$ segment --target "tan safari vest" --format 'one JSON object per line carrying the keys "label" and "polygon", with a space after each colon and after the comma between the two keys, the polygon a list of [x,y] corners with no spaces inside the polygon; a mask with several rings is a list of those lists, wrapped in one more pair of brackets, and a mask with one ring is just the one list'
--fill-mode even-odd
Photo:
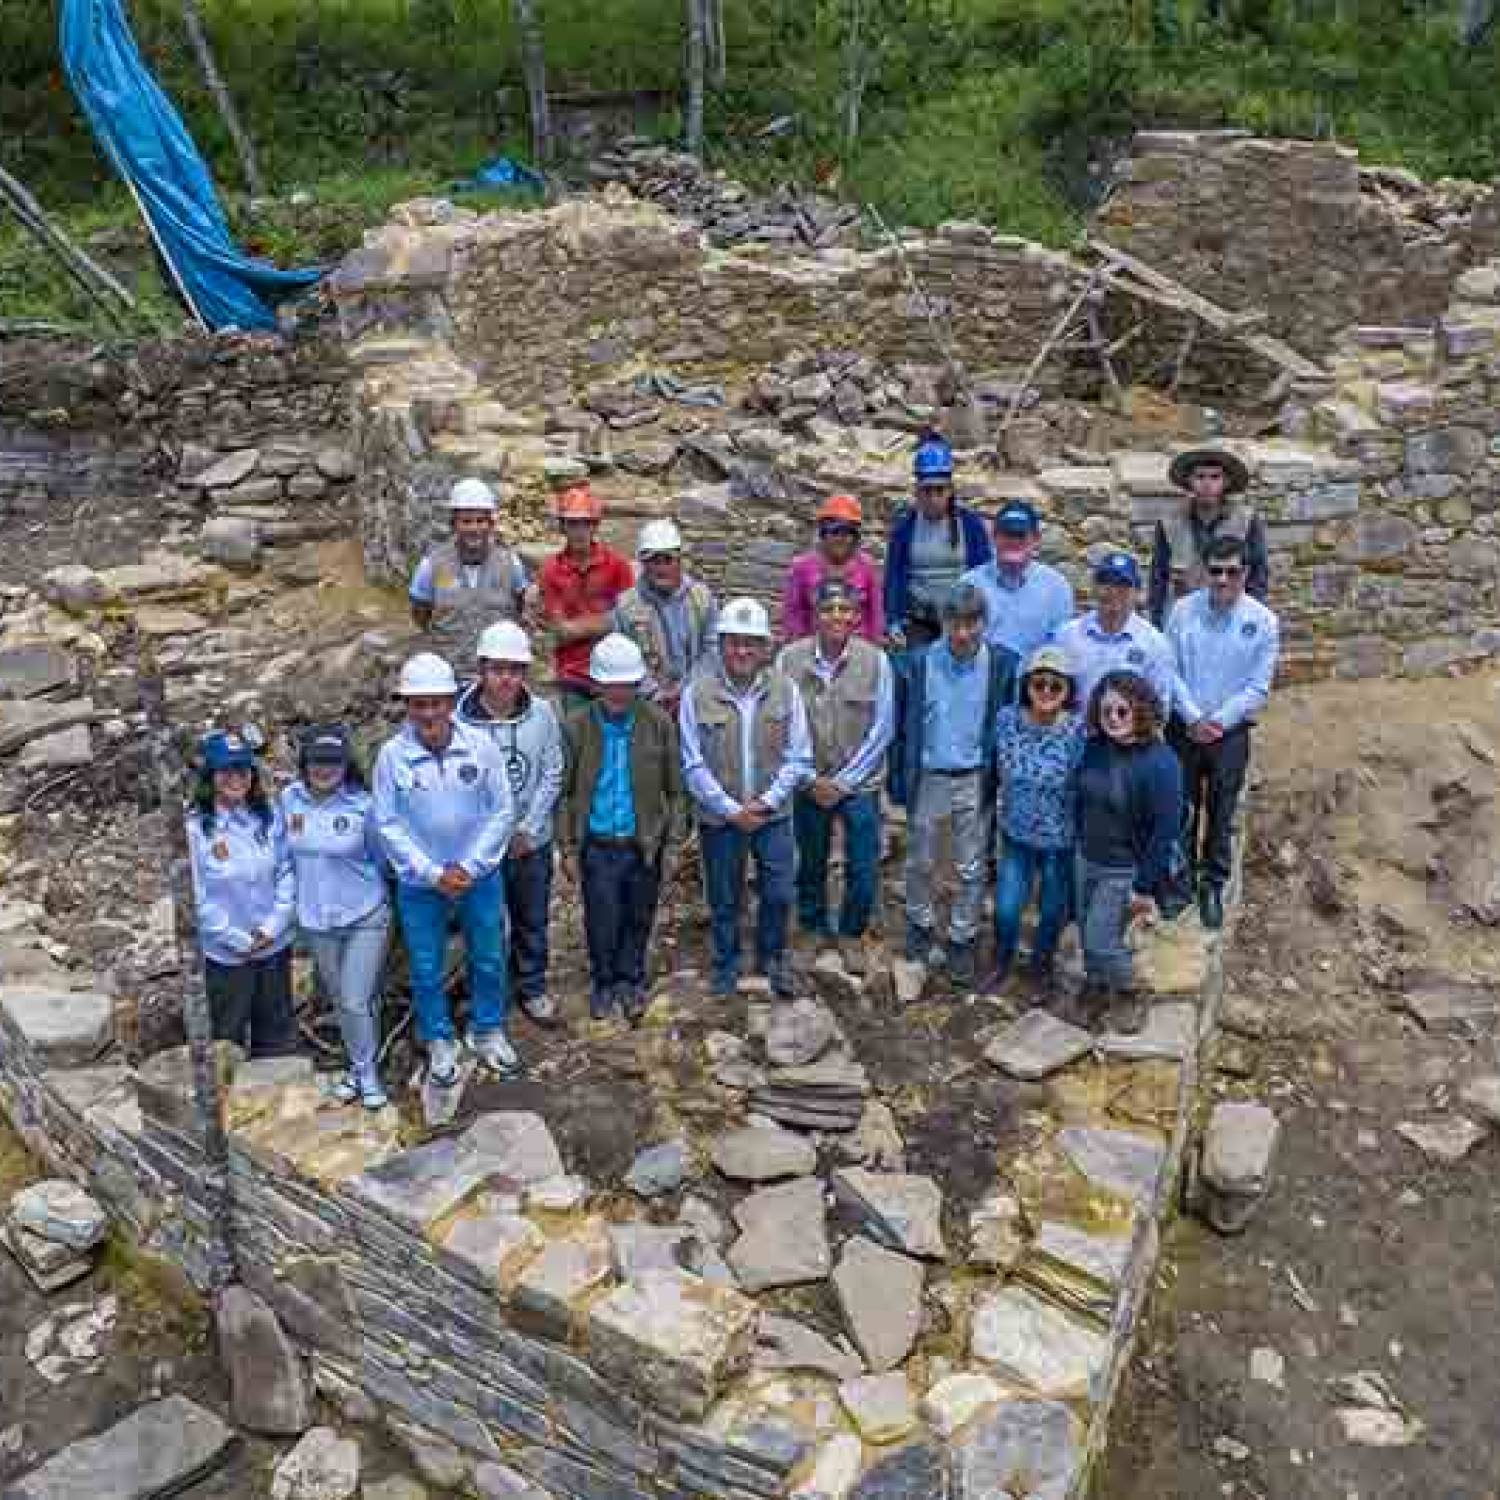
{"label": "tan safari vest", "polygon": [[473,587],[468,585],[456,545],[450,541],[435,547],[431,553],[433,596],[431,633],[443,642],[453,660],[466,665],[473,657],[481,630],[502,618],[518,618],[523,600],[513,585],[517,566],[510,548],[494,543]]}
{"label": "tan safari vest", "polygon": [[[638,587],[633,587],[620,597],[616,609],[623,633],[630,637],[641,650],[652,678],[658,682],[671,682],[675,680],[668,666],[668,655],[661,613]],[[689,631],[689,674],[707,652],[707,625],[713,609],[712,593],[707,586],[690,578],[686,584],[686,603]]]}
{"label": "tan safari vest", "polygon": [[[1164,530],[1170,553],[1170,567],[1174,597],[1180,597],[1206,586],[1208,581],[1191,521],[1190,502],[1163,521]],[[1247,540],[1254,515],[1250,507],[1243,504],[1230,504],[1225,507],[1212,533],[1213,538],[1234,538],[1243,543]]]}
{"label": "tan safari vest", "polygon": [[[789,740],[794,688],[791,679],[774,668],[762,676],[763,692],[756,702],[752,742],[755,772],[754,785],[748,784],[743,757],[740,713],[720,671],[695,678],[689,687],[698,728],[700,746],[706,766],[731,798],[744,805],[769,788],[782,764]],[[721,824],[724,820],[698,806],[696,815],[707,824]],[[790,815],[792,799],[788,797],[773,816],[773,821]]]}
{"label": "tan safari vest", "polygon": [[[844,767],[867,738],[876,718],[883,653],[868,641],[856,637],[849,641],[836,674],[827,682],[814,668],[817,646],[814,636],[790,644],[782,654],[781,667],[796,683],[802,694],[810,725],[816,771],[819,776],[834,776]],[[879,787],[885,778],[883,758],[874,774],[856,790],[863,792]]]}

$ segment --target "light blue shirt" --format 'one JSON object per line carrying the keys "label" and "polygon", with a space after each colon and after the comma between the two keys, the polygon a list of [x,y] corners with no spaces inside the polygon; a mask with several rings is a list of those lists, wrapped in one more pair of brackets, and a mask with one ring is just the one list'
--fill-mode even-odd
{"label": "light blue shirt", "polygon": [[1096,685],[1110,671],[1130,671],[1145,678],[1157,692],[1164,717],[1170,713],[1177,696],[1177,673],[1172,649],[1164,635],[1137,613],[1130,614],[1121,630],[1112,634],[1104,631],[1094,610],[1067,623],[1056,635],[1056,642],[1066,653],[1076,682],[1079,703],[1085,711]]}
{"label": "light blue shirt", "polygon": [[1037,561],[1029,562],[1018,581],[1010,582],[994,560],[963,573],[959,583],[971,584],[981,592],[985,600],[987,644],[1007,646],[1019,654],[1022,670],[1033,652],[1056,637],[1058,631],[1073,617],[1075,607],[1073,589],[1065,576],[1055,568]]}
{"label": "light blue shirt", "polygon": [[602,752],[600,768],[591,799],[588,832],[602,838],[632,838],[637,829],[630,764],[630,753],[636,718],[634,710],[621,717],[611,716],[596,705],[592,710],[599,722],[602,734]]}
{"label": "light blue shirt", "polygon": [[[893,739],[895,707],[894,676],[889,659],[882,652],[877,671],[877,694],[875,714],[867,735],[848,760],[831,778],[844,791],[854,793],[874,774]],[[823,683],[831,682],[842,665],[842,660],[830,662],[824,658],[820,647],[815,647],[812,664],[813,671]]]}
{"label": "light blue shirt", "polygon": [[515,807],[506,766],[491,741],[481,732],[455,721],[448,746],[439,754],[426,748],[409,723],[380,750],[374,773],[374,813],[379,840],[401,883],[435,887],[446,865],[459,865],[474,881],[487,877],[497,869],[516,824]]}
{"label": "light blue shirt", "polygon": [[[741,811],[744,806],[725,791],[704,760],[692,692],[684,692],[679,706],[679,726],[684,780],[691,795],[709,814],[726,819]],[[798,786],[814,777],[814,756],[804,700],[793,682],[787,741],[780,765],[768,784],[754,799],[772,812],[778,812]],[[740,720],[742,754],[748,785],[756,785],[764,771],[755,764],[754,731],[757,707],[767,691],[767,674],[763,672],[745,689],[737,689],[725,678],[726,688]]]}
{"label": "light blue shirt", "polygon": [[931,647],[928,655],[922,736],[922,766],[925,771],[965,771],[979,769],[983,764],[985,719],[989,687],[989,648],[983,644],[969,661],[958,660],[944,639]]}
{"label": "light blue shirt", "polygon": [[[195,893],[198,936],[204,957],[219,964],[236,965],[276,953],[289,944],[296,906],[294,870],[280,811],[274,811],[268,827],[247,808],[215,813],[206,832],[197,811],[188,816],[188,842]],[[250,953],[254,930],[258,929],[271,939],[270,945]]]}
{"label": "light blue shirt", "polygon": [[1188,724],[1207,718],[1227,730],[1255,719],[1267,703],[1279,655],[1279,620],[1273,611],[1246,593],[1229,610],[1215,610],[1209,589],[1201,589],[1178,601],[1169,618],[1166,634],[1174,652],[1180,678],[1179,711]]}
{"label": "light blue shirt", "polygon": [[370,792],[360,788],[343,787],[324,798],[315,797],[300,780],[281,793],[280,806],[296,876],[297,923],[306,932],[327,932],[349,927],[383,910],[387,904],[387,891],[378,856]]}

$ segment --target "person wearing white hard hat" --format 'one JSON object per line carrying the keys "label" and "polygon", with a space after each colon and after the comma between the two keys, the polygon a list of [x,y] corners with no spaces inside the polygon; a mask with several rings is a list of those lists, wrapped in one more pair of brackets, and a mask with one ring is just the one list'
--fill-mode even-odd
{"label": "person wearing white hard hat", "polygon": [[788,927],[794,892],[795,848],[791,824],[792,793],[814,774],[813,750],[803,697],[790,676],[769,666],[773,636],[765,607],[752,597],[729,600],[717,619],[718,661],[688,683],[679,711],[684,777],[700,827],[706,894],[711,914],[714,993],[727,996],[737,988],[741,958],[740,923],[748,858],[755,860],[759,898],[756,928],[756,964],[778,998],[792,998],[794,986],[788,946]]}
{"label": "person wearing white hard hat", "polygon": [[682,535],[671,520],[657,520],[644,525],[637,540],[638,582],[619,599],[615,612],[616,629],[634,641],[645,657],[648,673],[640,692],[671,715],[676,716],[684,685],[716,648],[716,606],[710,587],[684,572]]}
{"label": "person wearing white hard hat", "polygon": [[458,1081],[459,1047],[443,980],[450,918],[456,914],[465,944],[469,980],[470,1042],[482,1061],[494,1072],[512,1076],[521,1064],[507,1036],[506,918],[501,864],[515,826],[515,804],[504,762],[487,736],[454,720],[459,685],[448,662],[434,653],[418,653],[404,664],[396,693],[405,701],[407,723],[381,750],[375,766],[373,796],[377,832],[397,877],[396,906],[409,957],[417,1038],[428,1048],[430,1082],[449,1087]]}
{"label": "person wearing white hard hat", "polygon": [[673,722],[660,708],[638,696],[648,673],[641,649],[624,634],[610,633],[595,644],[589,657],[593,700],[574,709],[567,718],[568,767],[560,833],[565,861],[575,861],[582,892],[591,978],[590,1015],[599,1021],[619,1010],[633,1023],[647,1010],[646,956],[660,896],[666,850],[681,834],[683,799],[677,737]]}
{"label": "person wearing white hard hat", "polygon": [[510,965],[516,999],[524,1012],[539,1025],[554,1026],[559,1019],[556,1004],[547,993],[548,935],[553,872],[554,816],[563,783],[564,756],[561,726],[552,704],[534,693],[528,681],[534,653],[527,633],[514,621],[504,619],[487,627],[478,640],[477,680],[460,695],[456,714],[460,723],[490,737],[505,763],[516,808],[516,823],[504,861],[503,874],[510,929]]}
{"label": "person wearing white hard hat", "polygon": [[428,631],[447,653],[459,660],[469,659],[483,625],[498,618],[518,618],[522,613],[528,582],[526,571],[517,554],[496,539],[497,502],[494,490],[483,479],[465,478],[452,485],[447,503],[452,535],[421,558],[408,588],[413,620],[421,630]]}

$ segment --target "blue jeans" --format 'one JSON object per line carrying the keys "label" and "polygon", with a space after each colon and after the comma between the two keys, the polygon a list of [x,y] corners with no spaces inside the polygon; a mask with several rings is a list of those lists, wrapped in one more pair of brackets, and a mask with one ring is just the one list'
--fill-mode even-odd
{"label": "blue jeans", "polygon": [[456,913],[465,944],[469,985],[469,1016],[472,1029],[480,1036],[503,1028],[508,1007],[507,926],[502,875],[498,871],[474,884],[460,896],[452,899],[433,888],[399,883],[395,900],[408,953],[418,1041],[455,1040],[455,1028],[443,983],[450,918]]}
{"label": "blue jeans", "polygon": [[351,1072],[360,1084],[377,1081],[376,1063],[380,1040],[380,1012],[379,995],[389,941],[390,910],[383,902],[376,910],[352,925],[323,931],[304,931],[303,939],[316,964],[325,993],[335,1004]]}
{"label": "blue jeans", "polygon": [[504,883],[510,930],[510,967],[517,993],[529,1000],[545,996],[549,958],[548,930],[553,873],[553,847],[550,842],[526,855],[507,857],[504,863]]}
{"label": "blue jeans", "polygon": [[836,935],[856,939],[865,933],[874,910],[879,868],[881,821],[878,791],[851,795],[831,809],[823,809],[809,796],[799,794],[794,801],[794,827],[797,857],[796,885],[799,920],[803,930],[818,934],[829,933],[827,871],[834,824],[842,821],[844,829],[846,869],[844,894]]}
{"label": "blue jeans", "polygon": [[1039,885],[1039,909],[1030,962],[1032,973],[1041,973],[1050,968],[1063,929],[1070,914],[1074,876],[1074,855],[1071,849],[1044,849],[1005,837],[999,864],[995,902],[996,968],[1004,973],[1014,961],[1019,944],[1022,915],[1031,897],[1033,885]]}
{"label": "blue jeans", "polygon": [[1079,892],[1079,922],[1086,977],[1091,982],[1118,989],[1128,989],[1133,983],[1133,956],[1128,943],[1129,905],[1133,893],[1134,869],[1099,866],[1080,857],[1078,864]]}
{"label": "blue jeans", "polygon": [[749,835],[729,825],[701,825],[705,892],[710,909],[714,983],[721,987],[733,983],[739,976],[741,950],[740,919],[748,858],[754,856],[759,896],[755,941],[757,970],[765,971],[787,951],[790,913],[794,894],[796,853],[791,818],[782,817]]}

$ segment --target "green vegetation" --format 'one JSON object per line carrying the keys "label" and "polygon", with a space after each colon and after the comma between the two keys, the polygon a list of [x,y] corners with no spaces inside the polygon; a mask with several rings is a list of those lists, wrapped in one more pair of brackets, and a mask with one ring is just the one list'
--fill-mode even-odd
{"label": "green vegetation", "polygon": [[[1409,166],[1426,175],[1494,176],[1500,156],[1500,35],[1469,49],[1459,44],[1455,12],[1382,0],[1274,0],[1241,0],[1211,20],[1193,0],[725,0],[727,79],[709,101],[709,147],[717,162],[754,181],[819,180],[876,205],[889,220],[923,224],[961,215],[1054,243],[1067,241],[1100,188],[1100,150],[1138,126],[1238,124],[1271,134],[1333,136],[1357,144],[1367,159]],[[253,211],[237,196],[238,166],[191,61],[176,0],[132,0],[140,43],[212,161],[238,226],[254,249],[292,261],[336,256],[400,197],[438,189],[502,150],[524,155],[524,104],[508,0],[203,0],[219,60],[278,199]],[[74,233],[143,287],[157,311],[168,309],[126,198],[109,179],[58,67],[52,7],[33,0],[7,7],[5,58],[0,59],[0,161],[19,174]],[[676,91],[680,86],[683,0],[548,0],[544,7],[550,84],[556,93],[582,88]],[[0,316],[78,320],[87,310],[8,223],[0,223]],[[845,142],[850,16],[860,13],[865,77],[858,142]],[[793,128],[766,141],[761,128],[785,115]]]}

